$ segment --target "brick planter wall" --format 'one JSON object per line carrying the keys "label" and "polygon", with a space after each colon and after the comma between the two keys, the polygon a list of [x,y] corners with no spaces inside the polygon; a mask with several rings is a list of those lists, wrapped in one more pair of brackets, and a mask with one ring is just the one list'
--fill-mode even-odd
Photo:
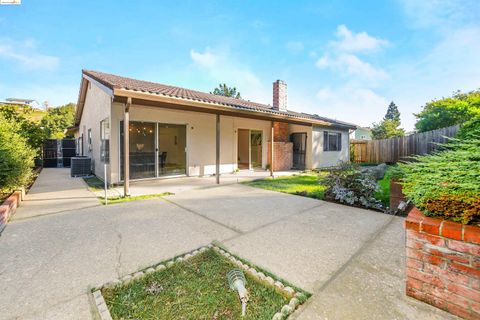
{"label": "brick planter wall", "polygon": [[10,217],[15,213],[17,208],[20,204],[23,199],[24,195],[24,190],[19,190],[14,192],[4,201],[4,202],[0,204],[0,232],[3,231],[3,230],[8,222]]}
{"label": "brick planter wall", "polygon": [[468,319],[480,319],[480,227],[474,226],[466,226],[462,224],[424,216],[417,208],[412,208],[405,222],[406,232],[406,291],[407,295],[447,311],[458,316]]}

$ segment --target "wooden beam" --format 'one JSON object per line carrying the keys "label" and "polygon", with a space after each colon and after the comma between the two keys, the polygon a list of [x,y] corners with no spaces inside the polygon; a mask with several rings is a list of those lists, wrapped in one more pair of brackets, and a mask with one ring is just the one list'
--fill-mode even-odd
{"label": "wooden beam", "polygon": [[216,183],[219,184],[220,184],[220,114],[217,114],[216,117]]}
{"label": "wooden beam", "polygon": [[132,99],[128,97],[126,104],[125,103],[124,116],[124,157],[123,156],[124,164],[124,195],[125,197],[130,196],[129,183],[130,178],[129,173],[129,110],[131,105]]}
{"label": "wooden beam", "polygon": [[274,121],[271,121],[271,151],[270,168],[270,175],[273,179],[274,175],[274,138]]}

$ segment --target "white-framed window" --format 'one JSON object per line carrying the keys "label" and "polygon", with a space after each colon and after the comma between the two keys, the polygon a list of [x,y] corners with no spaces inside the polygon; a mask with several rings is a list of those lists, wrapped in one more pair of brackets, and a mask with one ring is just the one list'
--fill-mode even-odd
{"label": "white-framed window", "polygon": [[337,132],[324,131],[324,137],[323,150],[326,151],[341,151],[342,149],[342,144],[341,142],[342,138],[342,134]]}
{"label": "white-framed window", "polygon": [[100,139],[101,143],[100,148],[100,157],[102,162],[109,163],[109,150],[110,128],[110,123],[109,118],[105,118],[104,120],[100,121]]}

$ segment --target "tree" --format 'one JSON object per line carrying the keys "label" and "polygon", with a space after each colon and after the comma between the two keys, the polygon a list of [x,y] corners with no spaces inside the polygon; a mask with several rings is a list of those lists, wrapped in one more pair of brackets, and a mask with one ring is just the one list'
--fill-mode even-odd
{"label": "tree", "polygon": [[396,104],[392,101],[389,105],[387,111],[386,116],[385,114],[384,120],[391,120],[398,121],[400,124],[400,113]]}
{"label": "tree", "polygon": [[64,131],[69,127],[73,126],[74,122],[75,108],[75,103],[70,103],[65,105],[54,108],[50,108],[47,113],[43,118],[39,124],[44,128],[45,132],[47,138],[52,139],[61,139],[65,137]]}
{"label": "tree", "polygon": [[401,136],[405,136],[405,132],[403,128],[399,128],[400,124],[401,124],[400,119],[400,113],[397,107],[393,101],[389,105],[386,113],[383,119],[380,123],[374,123],[372,130],[372,139],[384,139]]}
{"label": "tree", "polygon": [[444,98],[437,100],[433,100],[425,104],[421,112],[415,115],[417,119],[415,126],[419,132],[423,132],[437,129],[459,124],[480,116],[480,89],[478,89],[467,93],[463,93],[459,91],[455,92],[451,97]]}
{"label": "tree", "polygon": [[7,121],[15,123],[16,132],[24,138],[31,149],[35,150],[38,156],[41,152],[41,147],[45,138],[45,134],[40,125],[24,116],[33,112],[34,111],[30,108],[21,107],[13,105],[0,105],[0,115]]}
{"label": "tree", "polygon": [[214,89],[213,94],[223,96],[236,98],[237,99],[241,99],[241,95],[239,91],[238,93],[236,87],[230,88],[232,87],[228,87],[225,83],[223,84],[219,84],[219,86]]}

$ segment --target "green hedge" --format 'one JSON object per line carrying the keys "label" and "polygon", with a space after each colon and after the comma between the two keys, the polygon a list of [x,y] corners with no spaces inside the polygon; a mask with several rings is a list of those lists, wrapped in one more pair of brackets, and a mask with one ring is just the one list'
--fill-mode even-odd
{"label": "green hedge", "polygon": [[480,220],[480,137],[474,134],[465,139],[458,139],[445,145],[444,150],[431,155],[414,157],[416,161],[400,165],[404,172],[403,183],[403,192],[412,202],[428,216],[437,216],[466,224]]}
{"label": "green hedge", "polygon": [[29,180],[31,176],[34,163],[35,152],[32,148],[28,146],[26,139],[20,135],[18,125],[14,122],[8,121],[0,115],[0,193],[6,193],[11,191],[17,187],[24,186]]}

